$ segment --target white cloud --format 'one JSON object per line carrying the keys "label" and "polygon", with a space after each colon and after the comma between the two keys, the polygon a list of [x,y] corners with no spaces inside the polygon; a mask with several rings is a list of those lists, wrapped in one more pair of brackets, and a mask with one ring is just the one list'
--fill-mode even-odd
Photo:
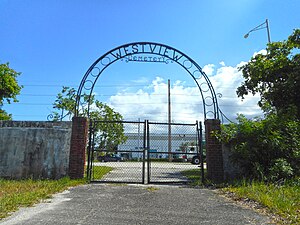
{"label": "white cloud", "polygon": [[254,53],[253,56],[254,57],[259,54],[266,55],[267,53],[268,52],[264,49],[263,49],[259,51]]}
{"label": "white cloud", "polygon": [[[154,121],[161,121],[166,122],[168,117],[168,88],[167,81],[158,76],[149,84],[135,91],[124,90],[119,92],[109,98],[108,104],[123,115],[126,120],[148,119]],[[236,90],[243,80],[242,75],[238,68],[246,63],[242,62],[235,66],[225,66],[225,62],[220,62],[221,67],[220,67],[215,70],[215,65],[209,64],[203,67],[211,82],[216,93],[221,93],[222,97],[218,99],[219,107],[226,116],[233,121],[238,113],[242,113],[248,117],[252,117],[262,115],[261,111],[257,105],[258,96],[247,96],[243,101],[237,97]],[[201,95],[197,86],[187,86],[184,81],[176,80],[178,81],[172,81],[171,90],[171,101],[172,121],[177,122],[195,122],[195,120],[203,120],[203,107]]]}
{"label": "white cloud", "polygon": [[[156,77],[151,84],[146,87],[133,92],[121,93],[110,97],[109,101],[109,105],[116,109],[119,112],[126,118],[135,119],[148,119],[154,121],[161,121],[166,122],[168,118],[168,88],[167,81],[160,77]],[[188,87],[184,86],[184,82],[178,80],[173,83],[170,88],[171,98],[172,121],[181,122],[195,122],[196,118],[199,120],[204,115],[198,110],[203,108],[201,105],[202,101],[200,98],[198,87]]]}
{"label": "white cloud", "polygon": [[216,75],[210,78],[211,81],[216,93],[221,93],[222,97],[218,99],[219,106],[223,113],[233,121],[236,117],[237,113],[241,113],[248,117],[252,117],[262,115],[261,111],[257,104],[259,97],[258,95],[254,96],[250,95],[245,97],[244,101],[237,97],[236,91],[243,81],[242,72],[237,69],[246,63],[242,62],[234,67],[228,66],[223,66],[217,69]]}
{"label": "white cloud", "polygon": [[225,62],[223,61],[222,60],[219,64],[222,66],[225,66]]}
{"label": "white cloud", "polygon": [[202,69],[202,71],[203,71],[209,76],[213,74],[215,65],[213,64],[207,64],[209,65],[205,65]]}
{"label": "white cloud", "polygon": [[243,62],[241,62],[238,64],[237,64],[236,68],[239,68],[247,63],[248,62],[241,61]]}

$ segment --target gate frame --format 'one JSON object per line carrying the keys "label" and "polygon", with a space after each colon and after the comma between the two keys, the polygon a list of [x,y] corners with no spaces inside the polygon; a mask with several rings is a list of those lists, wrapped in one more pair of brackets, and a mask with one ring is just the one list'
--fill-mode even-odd
{"label": "gate frame", "polygon": [[[144,184],[145,176],[145,162],[146,142],[146,121],[143,122],[139,121],[112,121],[90,120],[89,131],[89,139],[87,148],[88,158],[88,162],[86,172],[87,179],[90,183],[92,180],[92,174],[93,166],[94,154],[95,150],[94,149],[94,124],[99,123],[120,123],[125,124],[123,123],[132,124],[142,124],[144,125],[143,138],[143,151],[122,151],[125,152],[143,152],[143,156],[142,173],[142,182],[125,182],[128,183],[140,183]],[[117,183],[125,183],[123,182],[114,182]]]}
{"label": "gate frame", "polygon": [[[83,90],[89,91],[89,95],[87,109],[87,117],[89,118],[89,112],[93,90],[98,79],[104,70],[110,65],[119,60],[127,62],[131,61],[142,62],[157,62],[158,58],[148,61],[147,55],[161,56],[163,60],[159,61],[167,64],[174,62],[181,66],[192,78],[195,82],[200,92],[202,98],[206,135],[207,151],[207,160],[211,163],[215,155],[218,159],[218,162],[213,162],[213,166],[219,170],[214,171],[210,171],[209,167],[207,162],[208,178],[215,182],[221,182],[224,178],[222,147],[220,143],[210,135],[213,129],[219,130],[220,128],[219,113],[226,118],[219,108],[218,103],[217,96],[211,83],[208,77],[199,65],[192,59],[181,51],[167,45],[151,42],[132,42],[134,43],[124,44],[109,51],[97,59],[89,68],[83,77],[79,86],[76,97],[76,102],[74,106],[76,119],[80,114],[81,99],[83,96]],[[213,114],[213,119],[207,119],[208,114]],[[75,146],[71,147],[71,155],[73,151],[77,151]],[[206,84],[208,87],[208,91],[201,87]],[[204,82],[200,83],[197,80],[204,79]],[[80,150],[85,152],[85,147]],[[205,93],[209,93],[210,95],[205,96]],[[73,141],[72,137],[71,144]],[[136,56],[139,58],[134,58]],[[83,108],[87,106],[82,106]],[[212,156],[210,160],[208,159]]]}
{"label": "gate frame", "polygon": [[[201,121],[194,123],[170,123],[154,122],[150,122],[146,119],[144,122],[138,121],[107,121],[95,120],[97,121],[89,120],[89,132],[87,154],[88,159],[87,160],[87,167],[86,171],[87,179],[90,182],[113,183],[138,183],[147,184],[170,183],[181,183],[183,182],[161,181],[151,181],[151,168],[150,145],[150,136],[151,131],[150,130],[149,125],[153,124],[171,126],[181,125],[184,126],[190,126],[194,128],[197,141],[197,145],[199,149],[199,152],[201,161],[199,167],[200,167],[199,172],[201,176],[201,180],[204,184],[204,169],[203,156],[202,133],[202,125]],[[92,178],[94,155],[95,150],[94,147],[94,138],[95,132],[94,128],[97,123],[111,123],[134,124],[144,124],[143,139],[143,151],[137,151],[143,153],[142,162],[142,182],[132,182],[124,181],[126,182],[118,181],[111,182],[107,181],[96,181]],[[122,150],[118,152],[136,152],[134,151],[124,151]],[[158,153],[171,154],[168,152],[160,152]],[[147,175],[145,175],[146,171],[147,167]]]}
{"label": "gate frame", "polygon": [[[176,183],[174,182],[151,182],[151,178],[150,180],[151,174],[151,158],[149,157],[150,143],[150,139],[149,141],[150,135],[150,131],[149,126],[150,124],[169,125],[175,125],[191,126],[195,126],[196,130],[197,140],[197,146],[199,147],[200,159],[200,163],[199,167],[201,168],[200,173],[201,181],[203,184],[205,183],[204,172],[203,150],[202,140],[202,125],[201,121],[197,121],[196,119],[196,123],[172,123],[164,122],[166,123],[160,122],[152,122],[147,120],[147,145],[147,169],[148,167],[147,182],[148,184],[167,183]],[[167,152],[157,152],[160,153],[165,153],[170,154]]]}

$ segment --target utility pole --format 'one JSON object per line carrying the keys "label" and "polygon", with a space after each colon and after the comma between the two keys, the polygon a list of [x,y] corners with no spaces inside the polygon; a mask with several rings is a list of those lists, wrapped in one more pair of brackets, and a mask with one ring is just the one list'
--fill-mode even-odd
{"label": "utility pole", "polygon": [[140,161],[140,149],[141,151],[140,144],[140,117],[138,120],[138,150],[137,148],[138,154],[138,161]]}
{"label": "utility pole", "polygon": [[172,160],[172,156],[171,151],[172,151],[171,144],[171,102],[170,85],[170,79],[168,79],[168,154],[169,162],[173,161]]}

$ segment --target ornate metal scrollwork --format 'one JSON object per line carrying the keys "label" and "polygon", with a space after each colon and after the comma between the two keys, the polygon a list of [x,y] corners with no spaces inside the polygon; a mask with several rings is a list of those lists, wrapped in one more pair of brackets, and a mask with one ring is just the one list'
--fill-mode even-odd
{"label": "ornate metal scrollwork", "polygon": [[73,114],[69,112],[66,114],[64,114],[64,110],[63,109],[61,115],[55,115],[52,113],[47,116],[47,120],[50,121],[63,121],[63,119],[67,118],[69,115],[69,120],[71,120],[71,119],[73,115]]}
{"label": "ornate metal scrollwork", "polygon": [[54,115],[53,114],[49,114],[47,117],[47,121],[53,121],[54,117]]}
{"label": "ornate metal scrollwork", "polygon": [[[172,47],[162,44],[150,42],[135,42],[120,46],[109,51],[96,60],[87,71],[83,77],[77,92],[75,111],[75,115],[78,115],[80,107],[82,94],[83,90],[88,90],[91,97],[93,89],[99,77],[108,66],[119,60],[129,63],[131,62],[167,63],[176,63],[182,67],[193,79],[199,89],[203,103],[204,120],[212,112],[214,118],[219,119],[219,110],[217,96],[208,77],[199,65],[191,58],[182,52]],[[88,103],[87,107],[88,115],[89,113],[90,103]],[[210,102],[205,102],[209,100]]]}

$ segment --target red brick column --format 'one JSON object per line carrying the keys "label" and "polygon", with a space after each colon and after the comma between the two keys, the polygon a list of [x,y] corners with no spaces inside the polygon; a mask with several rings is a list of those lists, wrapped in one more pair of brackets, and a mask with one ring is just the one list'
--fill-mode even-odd
{"label": "red brick column", "polygon": [[222,144],[214,137],[211,134],[212,131],[220,130],[220,120],[214,119],[208,119],[205,121],[206,151],[206,158],[207,174],[207,178],[211,180],[216,183],[220,183],[223,182],[224,178],[223,160],[222,149]]}
{"label": "red brick column", "polygon": [[84,117],[73,117],[72,120],[72,128],[71,143],[70,147],[69,166],[69,177],[72,179],[82,178],[84,177],[85,155],[88,136],[88,119]]}

